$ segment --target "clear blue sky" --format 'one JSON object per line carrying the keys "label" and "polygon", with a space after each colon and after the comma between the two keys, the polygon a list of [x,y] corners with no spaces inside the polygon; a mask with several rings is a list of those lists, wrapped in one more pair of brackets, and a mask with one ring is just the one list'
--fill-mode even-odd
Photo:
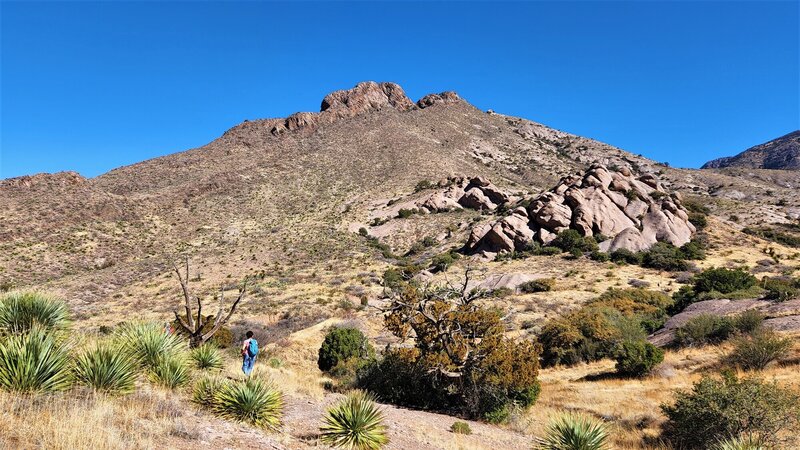
{"label": "clear blue sky", "polygon": [[601,140],[676,166],[695,167],[712,158],[727,155],[800,128],[800,8],[798,1],[770,2],[653,2],[417,3],[97,2],[14,3],[2,1],[2,126],[0,178],[38,172],[73,170],[92,177],[118,166],[203,145],[244,119],[284,116],[296,111],[317,111],[322,97],[329,91],[350,87],[362,80],[395,81],[415,100],[427,93],[453,89],[478,107],[534,120],[564,130]]}

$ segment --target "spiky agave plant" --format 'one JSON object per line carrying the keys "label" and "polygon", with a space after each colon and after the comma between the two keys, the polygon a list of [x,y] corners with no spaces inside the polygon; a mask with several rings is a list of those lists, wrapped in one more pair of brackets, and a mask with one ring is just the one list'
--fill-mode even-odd
{"label": "spiky agave plant", "polygon": [[39,326],[35,324],[27,333],[9,336],[0,342],[0,388],[12,391],[25,392],[49,392],[65,390],[69,388],[71,384],[69,346]]}
{"label": "spiky agave plant", "polygon": [[345,398],[328,410],[321,431],[321,442],[334,447],[359,450],[378,450],[388,442],[382,413],[375,403],[372,396],[361,391],[353,391]]}
{"label": "spiky agave plant", "polygon": [[713,447],[713,450],[767,450],[768,448],[756,436],[745,436],[741,437],[734,437],[722,440]]}
{"label": "spiky agave plant", "polygon": [[0,296],[0,333],[13,334],[25,333],[36,325],[48,330],[62,330],[69,326],[69,314],[65,302],[50,295],[38,292],[13,291]]}
{"label": "spiky agave plant", "polygon": [[154,365],[149,368],[149,378],[154,383],[167,388],[172,389],[185,385],[189,380],[189,369],[186,359],[180,355],[168,355],[158,359]]}
{"label": "spiky agave plant", "polygon": [[202,370],[215,369],[221,369],[223,366],[223,361],[222,356],[218,350],[212,344],[205,344],[195,348],[191,352],[191,358],[195,367]]}
{"label": "spiky agave plant", "polygon": [[252,424],[256,426],[273,430],[279,427],[284,404],[283,395],[267,381],[258,377],[250,377],[242,382],[229,382],[221,384],[213,400],[212,411],[223,417]]}
{"label": "spiky agave plant", "polygon": [[225,385],[228,381],[217,376],[210,376],[206,375],[197,381],[194,386],[192,396],[192,401],[198,405],[210,408],[214,406],[214,400],[217,393],[224,383]]}
{"label": "spiky agave plant", "polygon": [[132,392],[135,388],[137,362],[130,355],[123,352],[116,346],[105,344],[100,344],[83,352],[76,357],[74,370],[75,380],[96,390],[111,393],[126,394]]}
{"label": "spiky agave plant", "polygon": [[126,324],[119,329],[116,336],[116,340],[122,351],[137,361],[144,368],[152,370],[164,360],[168,360],[179,355],[188,346],[181,337],[174,334],[167,334],[159,324],[146,322],[135,322]]}
{"label": "spiky agave plant", "polygon": [[539,449],[544,450],[604,450],[609,448],[608,442],[608,428],[602,423],[582,415],[566,414],[552,421],[546,431],[545,437],[539,440]]}

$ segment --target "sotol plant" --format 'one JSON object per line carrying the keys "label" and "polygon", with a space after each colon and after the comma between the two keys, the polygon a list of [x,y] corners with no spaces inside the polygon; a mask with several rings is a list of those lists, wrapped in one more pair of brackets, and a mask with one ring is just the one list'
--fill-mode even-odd
{"label": "sotol plant", "polygon": [[194,386],[192,396],[192,401],[198,405],[210,408],[214,405],[214,399],[216,394],[227,380],[224,379],[217,376],[204,376],[197,381]]}
{"label": "sotol plant", "polygon": [[321,441],[333,447],[360,450],[372,450],[379,449],[387,443],[386,428],[383,424],[383,415],[374,402],[373,398],[368,394],[356,390],[328,411],[321,429]]}
{"label": "sotol plant", "polygon": [[66,328],[69,324],[69,316],[67,308],[63,301],[49,295],[38,292],[28,292],[14,291],[0,296],[0,332],[11,334],[24,333],[31,329],[34,325],[38,325],[47,330],[60,330]]}
{"label": "sotol plant", "polygon": [[243,382],[226,382],[221,384],[213,397],[211,408],[214,412],[222,417],[252,424],[259,427],[276,430],[280,424],[284,401],[282,394],[267,381],[257,377],[251,377]]}
{"label": "sotol plant", "polygon": [[186,346],[179,336],[171,334],[166,334],[160,324],[139,322],[124,325],[118,332],[116,338],[123,351],[138,362],[143,368],[152,369],[156,367],[162,359],[167,359],[178,356]]}
{"label": "sotol plant", "polygon": [[65,390],[69,388],[71,381],[69,366],[69,347],[38,326],[34,326],[27,333],[10,336],[0,342],[0,388],[12,391],[25,392],[34,392],[39,391],[48,392]]}
{"label": "sotol plant", "polygon": [[130,356],[122,352],[117,347],[105,344],[97,346],[85,351],[76,358],[74,372],[76,381],[100,391],[123,394],[132,392],[135,388],[137,364]]}
{"label": "sotol plant", "polygon": [[755,437],[741,437],[739,438],[731,438],[720,441],[711,449],[713,450],[768,450],[768,447],[764,445]]}
{"label": "sotol plant", "polygon": [[208,344],[203,345],[193,349],[191,353],[191,358],[195,367],[202,370],[215,369],[221,369],[223,366],[223,361],[222,356],[218,350],[212,345]]}
{"label": "sotol plant", "polygon": [[189,370],[185,358],[179,355],[164,357],[158,360],[154,366],[150,368],[149,373],[151,381],[166,388],[173,389],[185,385],[189,380]]}
{"label": "sotol plant", "polygon": [[544,450],[600,450],[609,449],[608,440],[608,430],[605,425],[590,418],[581,415],[567,414],[552,421],[548,427],[544,438],[540,440],[538,448]]}

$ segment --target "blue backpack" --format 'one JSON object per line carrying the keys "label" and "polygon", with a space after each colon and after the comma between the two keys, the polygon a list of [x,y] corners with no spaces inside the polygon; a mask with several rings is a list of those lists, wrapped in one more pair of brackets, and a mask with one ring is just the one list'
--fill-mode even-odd
{"label": "blue backpack", "polygon": [[254,338],[251,338],[249,344],[248,352],[251,357],[255,357],[258,353],[259,352],[258,343]]}

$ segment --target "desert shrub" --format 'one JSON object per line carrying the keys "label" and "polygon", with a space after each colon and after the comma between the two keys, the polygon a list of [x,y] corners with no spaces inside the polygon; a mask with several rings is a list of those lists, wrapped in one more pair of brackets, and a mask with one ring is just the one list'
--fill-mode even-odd
{"label": "desert shrub", "polygon": [[717,344],[726,340],[735,332],[735,327],[732,319],[727,317],[723,317],[710,314],[701,314],[690,319],[684,324],[675,330],[675,338],[674,342],[676,346],[681,347],[701,346],[711,344]]}
{"label": "desert shrub", "polygon": [[369,234],[368,230],[364,227],[360,227],[358,231],[358,234],[361,236],[365,237],[369,235]]}
{"label": "desert shrub", "polygon": [[618,331],[602,308],[585,307],[561,317],[548,321],[543,327],[538,339],[543,346],[542,361],[545,366],[550,366],[558,364],[573,365],[582,362],[589,362],[598,360],[608,356],[618,339]]}
{"label": "desert shrub", "polygon": [[356,328],[344,327],[332,329],[327,333],[321,346],[318,352],[318,365],[319,369],[325,372],[329,371],[335,367],[340,363],[352,359],[358,359],[365,360],[374,356],[374,350],[362,332]]}
{"label": "desert shrub", "polygon": [[118,348],[111,345],[103,344],[87,350],[77,356],[75,360],[74,377],[76,381],[97,390],[112,393],[126,394],[134,391],[136,379],[137,362]]}
{"label": "desert shrub", "polygon": [[138,322],[124,324],[118,329],[115,338],[122,351],[134,359],[144,368],[151,369],[157,366],[162,359],[176,357],[189,346],[178,335],[165,333],[163,327],[156,323]]}
{"label": "desert shrub", "polygon": [[320,440],[324,443],[333,447],[360,450],[374,450],[379,449],[388,443],[388,439],[386,435],[386,427],[383,423],[384,418],[382,413],[375,403],[372,396],[359,390],[349,394],[342,400],[327,411],[321,431]]}
{"label": "desert shrub", "polygon": [[178,356],[165,356],[158,359],[155,365],[149,367],[148,374],[151,381],[156,384],[169,389],[174,389],[185,385],[189,380],[189,370],[185,358]]}
{"label": "desert shrub", "polygon": [[[233,334],[229,327],[222,325],[207,342],[219,348],[229,348],[233,343]],[[201,332],[206,333],[213,328],[215,316],[209,315],[204,317],[204,323]],[[177,330],[178,335],[188,337],[189,335],[180,325],[176,318],[171,324],[172,329]],[[185,314],[181,317],[186,320]]]}
{"label": "desert shrub", "polygon": [[436,271],[445,271],[461,256],[456,253],[452,252],[448,252],[437,255],[432,259],[431,263],[433,267]]}
{"label": "desert shrub", "polygon": [[747,310],[732,318],[734,328],[740,333],[748,334],[756,331],[760,329],[765,318],[764,314],[757,310]]}
{"label": "desert shrub", "polygon": [[540,255],[548,256],[552,256],[557,255],[561,253],[561,249],[557,247],[553,246],[543,246],[538,253]]}
{"label": "desert shrub", "polygon": [[419,213],[418,209],[414,208],[415,209],[400,209],[398,212],[398,217],[404,219],[408,218],[415,214]]}
{"label": "desert shrub", "polygon": [[584,237],[576,230],[568,229],[559,233],[550,245],[558,248],[565,252],[571,252],[575,251],[580,253],[596,251],[598,249],[597,242],[591,237]]}
{"label": "desert shrub", "polygon": [[61,300],[46,294],[34,292],[13,291],[0,296],[0,333],[24,333],[31,329],[34,325],[38,325],[47,330],[63,330],[69,326],[69,314],[65,303]]}
{"label": "desert shrub", "polygon": [[581,362],[590,362],[614,355],[614,349],[621,343],[628,340],[638,340],[662,326],[668,316],[666,311],[672,303],[672,299],[664,293],[638,288],[610,289],[581,308],[562,317],[551,320],[545,324],[539,336],[539,341],[543,344],[542,361],[547,366],[558,364],[572,365]]}
{"label": "desert shrub", "polygon": [[782,337],[773,331],[768,329],[759,329],[751,334],[740,336],[734,339],[733,349],[727,358],[728,362],[745,370],[759,370],[763,369],[772,362],[788,355],[792,345],[792,339]]}
{"label": "desert shrub", "polygon": [[551,291],[555,286],[555,280],[552,278],[542,278],[540,279],[532,280],[521,284],[519,287],[520,291],[526,293],[531,293],[544,292]]}
{"label": "desert shrub", "polygon": [[728,372],[721,378],[704,377],[694,385],[690,391],[677,391],[673,403],[660,406],[667,419],[663,427],[663,436],[677,448],[700,449],[710,448],[722,439],[755,436],[767,447],[792,448],[798,437],[796,431],[800,423],[800,395],[793,390],[756,378],[738,378]]}
{"label": "desert shrub", "polygon": [[49,392],[67,390],[71,384],[69,347],[38,325],[34,325],[26,333],[11,335],[0,341],[0,388],[11,391],[26,392]]}
{"label": "desert shrub", "polygon": [[452,424],[450,428],[451,432],[456,434],[471,435],[472,431],[468,423],[461,421],[457,421]]}
{"label": "desert shrub", "polygon": [[[407,339],[412,333],[415,337],[413,348],[399,348],[385,352],[382,359],[366,367],[359,375],[359,385],[392,403],[421,408],[450,409],[470,417],[485,417],[488,413],[510,405],[528,408],[536,400],[540,388],[537,380],[539,347],[533,343],[513,341],[505,337],[500,311],[479,306],[476,301],[481,293],[475,291],[463,292],[448,288],[439,288],[424,291],[412,285],[406,285],[395,292],[389,312],[385,317],[386,328],[398,338]],[[447,333],[440,333],[442,329],[451,330]]]}
{"label": "desert shrub", "polygon": [[611,259],[609,254],[605,252],[602,252],[598,250],[597,250],[590,253],[590,259],[591,259],[598,262],[606,262],[610,260]]}
{"label": "desert shrub", "polygon": [[765,277],[761,283],[762,287],[767,290],[765,297],[767,299],[779,301],[785,301],[797,297],[800,293],[800,287],[798,282],[792,279],[778,278],[771,278]]}
{"label": "desert shrub", "polygon": [[615,356],[617,373],[624,376],[639,377],[646,375],[656,366],[662,362],[664,358],[664,351],[644,340],[639,341],[628,341],[624,342],[616,349]]}
{"label": "desert shrub", "polygon": [[728,294],[735,291],[747,289],[757,284],[756,278],[742,269],[712,268],[703,271],[695,276],[693,289],[695,293],[718,292],[722,294]]}
{"label": "desert shrub", "polygon": [[258,377],[250,376],[243,382],[231,381],[222,383],[213,398],[211,408],[213,412],[221,417],[251,424],[255,426],[274,430],[279,426],[284,404],[284,400],[282,394],[266,381]]}
{"label": "desert shrub", "polygon": [[759,297],[763,291],[757,284],[756,278],[745,271],[740,269],[712,268],[707,269],[693,277],[691,286],[683,286],[673,294],[674,304],[668,312],[673,315],[679,313],[691,304],[697,301],[718,298],[738,299]]}
{"label": "desert shrub", "polygon": [[611,260],[616,263],[624,263],[636,265],[641,265],[643,257],[641,253],[636,253],[626,249],[619,249],[614,251],[609,255]]}
{"label": "desert shrub", "polygon": [[684,259],[689,260],[701,260],[705,259],[706,255],[705,250],[705,246],[703,242],[699,240],[692,240],[680,247],[680,253]]}
{"label": "desert shrub", "polygon": [[198,369],[204,370],[211,369],[221,369],[223,366],[223,361],[222,356],[218,349],[211,344],[207,343],[191,350],[190,356],[194,366]]}
{"label": "desert shrub", "polygon": [[707,218],[705,214],[693,212],[689,212],[688,215],[689,220],[695,227],[698,231],[705,229],[707,225]]}
{"label": "desert shrub", "polygon": [[670,244],[662,242],[658,242],[652,246],[649,250],[643,253],[642,260],[642,266],[645,267],[673,271],[682,271],[686,270],[688,266],[680,249]]}
{"label": "desert shrub", "polygon": [[223,384],[228,382],[227,380],[218,376],[210,376],[206,375],[198,380],[195,384],[192,391],[192,400],[194,403],[207,408],[212,408],[214,404],[214,400],[215,396],[222,386]]}
{"label": "desert shrub", "polygon": [[428,180],[420,180],[416,185],[414,190],[415,192],[419,192],[436,187],[436,185],[430,181]]}
{"label": "desert shrub", "polygon": [[537,449],[546,450],[605,450],[610,449],[608,427],[602,423],[583,415],[566,414],[551,421],[546,430],[543,438],[539,439]]}

